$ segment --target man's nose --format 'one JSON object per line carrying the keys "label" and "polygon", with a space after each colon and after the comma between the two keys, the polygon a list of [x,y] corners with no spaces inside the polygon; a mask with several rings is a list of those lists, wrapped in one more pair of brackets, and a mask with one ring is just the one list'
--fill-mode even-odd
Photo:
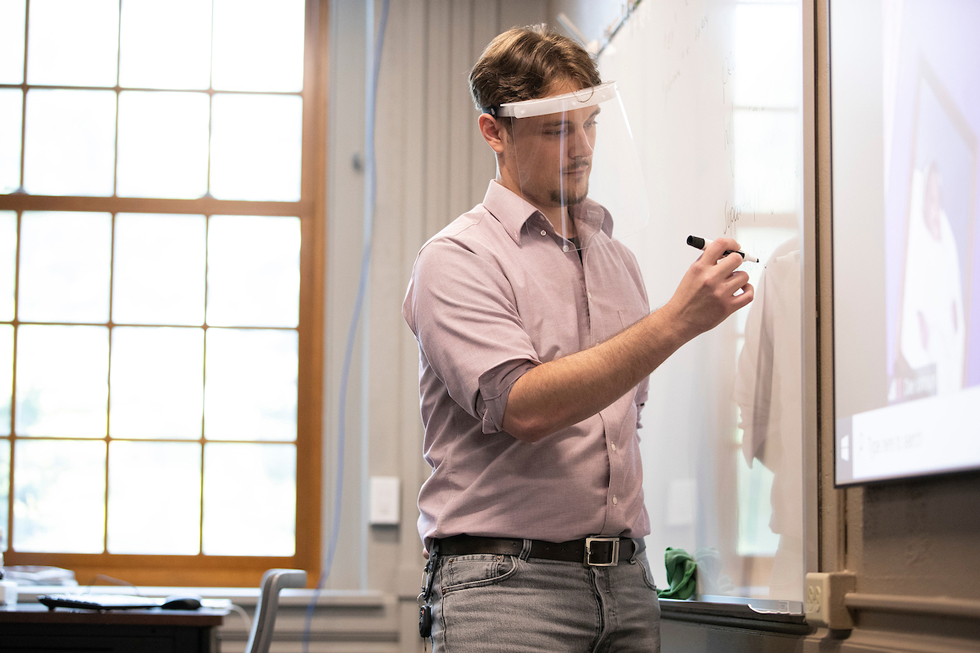
{"label": "man's nose", "polygon": [[572,129],[567,138],[566,146],[567,154],[570,158],[577,158],[588,157],[592,155],[594,148],[584,126],[579,126]]}

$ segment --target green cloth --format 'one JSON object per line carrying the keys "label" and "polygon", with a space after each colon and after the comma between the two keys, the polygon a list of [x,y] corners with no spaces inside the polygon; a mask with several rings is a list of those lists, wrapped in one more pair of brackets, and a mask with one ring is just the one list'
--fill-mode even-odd
{"label": "green cloth", "polygon": [[668,547],[665,551],[665,563],[669,589],[657,591],[660,598],[685,600],[691,598],[696,593],[696,562],[690,554],[682,549]]}

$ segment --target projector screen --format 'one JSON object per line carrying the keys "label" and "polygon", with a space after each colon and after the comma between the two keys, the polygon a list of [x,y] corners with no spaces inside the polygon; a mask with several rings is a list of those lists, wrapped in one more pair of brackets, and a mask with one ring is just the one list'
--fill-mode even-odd
{"label": "projector screen", "polygon": [[980,468],[980,420],[971,412],[980,401],[980,234],[978,228],[978,136],[980,129],[980,2],[967,0],[839,0],[831,3],[831,95],[835,368],[836,484],[843,485]]}

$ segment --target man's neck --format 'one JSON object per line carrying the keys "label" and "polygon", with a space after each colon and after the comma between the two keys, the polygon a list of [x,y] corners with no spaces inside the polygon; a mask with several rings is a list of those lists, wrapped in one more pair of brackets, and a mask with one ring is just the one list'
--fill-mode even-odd
{"label": "man's neck", "polygon": [[577,237],[577,230],[575,222],[567,206],[553,206],[543,207],[538,204],[524,195],[519,188],[507,183],[507,180],[498,176],[495,181],[522,198],[533,206],[544,215],[547,220],[551,223],[555,232],[569,239]]}

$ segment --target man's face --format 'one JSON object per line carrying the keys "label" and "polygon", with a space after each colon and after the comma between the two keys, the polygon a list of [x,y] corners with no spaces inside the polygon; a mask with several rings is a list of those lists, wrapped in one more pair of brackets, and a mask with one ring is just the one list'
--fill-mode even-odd
{"label": "man's face", "polygon": [[[590,106],[566,112],[513,120],[509,133],[516,175],[520,182],[522,195],[541,208],[575,205],[587,198],[596,136],[597,117],[600,111],[599,106]],[[560,94],[572,89],[561,89]]]}

